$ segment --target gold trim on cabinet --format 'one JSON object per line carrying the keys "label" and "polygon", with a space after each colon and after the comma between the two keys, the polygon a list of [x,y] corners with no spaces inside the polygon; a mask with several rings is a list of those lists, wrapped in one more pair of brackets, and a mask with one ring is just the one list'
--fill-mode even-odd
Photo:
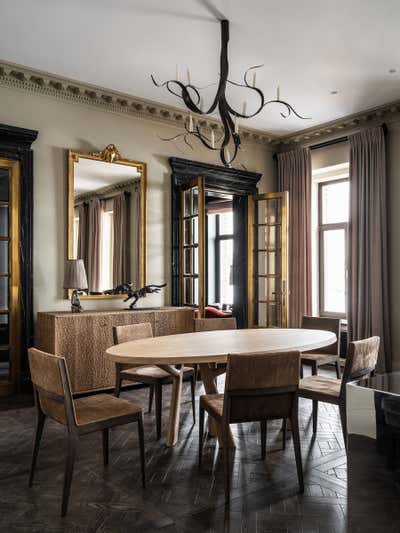
{"label": "gold trim on cabinet", "polygon": [[[123,158],[117,148],[114,144],[109,144],[105,149],[99,152],[93,152],[89,153],[71,150],[68,150],[68,163],[67,224],[67,253],[68,259],[73,259],[73,223],[74,201],[74,163],[78,163],[80,158],[106,162],[128,166],[135,166],[141,174],[140,183],[140,195],[141,218],[140,239],[141,245],[140,268],[140,287],[146,286],[146,251],[147,239],[146,235],[147,209],[147,167],[146,163]],[[122,299],[127,297],[127,295],[120,294],[116,295],[80,295],[80,299]],[[70,299],[71,295],[71,291],[66,291],[66,298]]]}

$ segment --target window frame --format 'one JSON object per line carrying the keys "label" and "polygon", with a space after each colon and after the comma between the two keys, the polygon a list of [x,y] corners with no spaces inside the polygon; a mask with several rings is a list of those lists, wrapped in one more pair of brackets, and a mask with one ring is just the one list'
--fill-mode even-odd
{"label": "window frame", "polygon": [[325,310],[325,304],[324,291],[325,287],[324,266],[324,232],[332,230],[344,230],[345,240],[345,307],[347,310],[348,286],[348,275],[349,253],[348,247],[349,245],[348,239],[349,235],[349,222],[323,223],[322,200],[322,195],[323,187],[344,182],[348,182],[350,187],[350,177],[334,179],[318,182],[318,227],[317,225],[318,235],[318,298],[319,316],[324,317],[347,319],[346,309],[344,314]]}

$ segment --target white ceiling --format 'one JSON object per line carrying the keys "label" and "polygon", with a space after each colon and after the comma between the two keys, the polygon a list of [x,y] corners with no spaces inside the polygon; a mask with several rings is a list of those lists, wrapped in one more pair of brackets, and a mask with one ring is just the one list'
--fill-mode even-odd
{"label": "white ceiling", "polygon": [[[182,73],[189,65],[193,83],[200,85],[212,83],[218,75],[219,27],[208,5],[215,5],[231,22],[230,60],[231,78],[239,81],[246,67],[264,62],[265,66],[258,74],[257,83],[268,98],[273,97],[279,83],[282,97],[288,101],[302,114],[311,116],[312,120],[304,121],[294,118],[282,119],[276,106],[266,109],[257,117],[246,123],[250,126],[278,134],[293,132],[395,100],[400,98],[400,61],[399,40],[400,0],[394,0],[231,0],[0,0],[0,58],[5,60],[175,106],[181,105],[176,98],[153,85],[150,79],[151,72],[160,80],[174,78],[177,62]],[[248,112],[257,102],[240,90],[231,94],[232,101],[239,109],[244,98],[248,100]],[[388,74],[392,68],[397,69],[394,74]],[[340,91],[335,95],[329,94],[333,90]]]}

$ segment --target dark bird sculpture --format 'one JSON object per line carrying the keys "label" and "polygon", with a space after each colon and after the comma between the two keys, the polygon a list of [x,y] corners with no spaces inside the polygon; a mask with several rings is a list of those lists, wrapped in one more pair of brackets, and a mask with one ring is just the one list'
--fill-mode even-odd
{"label": "dark bird sculpture", "polygon": [[159,293],[162,288],[166,287],[166,283],[159,285],[151,284],[153,285],[148,285],[139,289],[133,289],[133,283],[125,283],[121,284],[114,288],[103,292],[106,294],[125,294],[128,296],[123,300],[126,302],[133,299],[129,307],[130,309],[134,309],[135,305],[139,299],[146,296],[146,294]]}

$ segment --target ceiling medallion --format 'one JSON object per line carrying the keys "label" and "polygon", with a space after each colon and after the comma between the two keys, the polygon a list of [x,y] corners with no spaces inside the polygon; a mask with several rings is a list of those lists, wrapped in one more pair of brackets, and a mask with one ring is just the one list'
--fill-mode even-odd
{"label": "ceiling medallion", "polygon": [[[180,82],[177,71],[176,78],[159,84],[151,74],[152,82],[158,87],[166,87],[170,93],[182,99],[190,113],[184,124],[185,131],[170,138],[162,138],[162,140],[171,141],[182,138],[187,145],[193,149],[189,141],[191,137],[199,139],[204,146],[211,150],[219,152],[222,163],[229,167],[236,157],[241,143],[239,132],[239,120],[252,118],[260,113],[267,104],[277,103],[286,107],[285,112],[280,113],[283,118],[288,118],[292,113],[299,118],[304,120],[310,118],[299,115],[290,104],[280,98],[280,90],[278,86],[276,98],[272,100],[266,101],[263,92],[256,85],[256,70],[264,65],[253,66],[246,70],[243,79],[244,83],[238,83],[228,79],[229,71],[228,51],[229,31],[229,20],[221,20],[221,42],[220,65],[220,77],[216,94],[211,105],[207,110],[203,110],[203,99],[201,95],[201,90],[211,86],[201,88],[194,86],[191,82],[189,68],[187,72],[187,83]],[[261,101],[255,113],[247,114],[247,101],[243,102],[242,111],[238,112],[229,105],[226,95],[227,84],[248,89],[255,92]],[[223,131],[218,140],[213,129],[209,132],[202,131],[201,126],[196,122],[192,114],[203,116],[212,114],[218,108]],[[253,71],[252,85],[248,82],[249,71]]]}

